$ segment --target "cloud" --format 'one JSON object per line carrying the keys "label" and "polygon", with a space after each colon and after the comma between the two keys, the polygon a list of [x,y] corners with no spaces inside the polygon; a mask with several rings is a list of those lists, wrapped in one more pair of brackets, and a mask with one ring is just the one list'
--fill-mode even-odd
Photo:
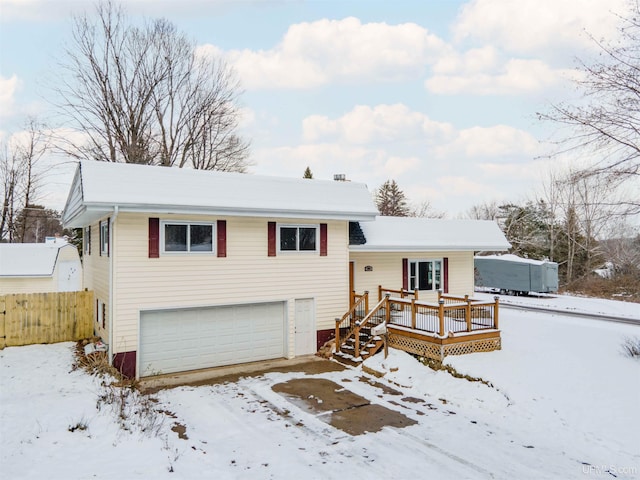
{"label": "cloud", "polygon": [[8,117],[13,114],[14,98],[20,83],[18,78],[15,74],[8,78],[0,75],[0,117]]}
{"label": "cloud", "polygon": [[618,18],[611,12],[624,12],[628,0],[521,0],[515,1],[493,0],[472,0],[463,6],[452,30],[456,41],[481,41],[501,46],[506,51],[521,53],[540,53],[546,50],[594,48],[593,44],[585,31],[597,38],[611,38],[614,34]]}
{"label": "cloud", "polygon": [[300,89],[316,87],[337,81],[348,82],[364,78],[377,81],[390,81],[421,76],[428,61],[432,61],[447,46],[442,40],[415,23],[392,25],[385,23],[363,23],[357,18],[349,17],[341,20],[324,19],[312,22],[305,22],[291,25],[278,45],[268,50],[233,50],[226,52],[227,58],[235,67],[247,89],[276,88],[293,88]]}
{"label": "cloud", "polygon": [[[425,86],[431,93],[444,94],[509,95],[514,95],[539,91],[551,87],[572,76],[571,70],[555,70],[541,60],[510,59],[497,71],[484,72],[480,71],[470,71],[466,65],[461,64],[457,73],[449,75],[435,75],[425,80]],[[476,68],[480,68],[479,63]]]}
{"label": "cloud", "polygon": [[373,107],[362,105],[355,106],[352,110],[341,117],[333,120],[325,116],[315,115],[303,119],[303,136],[306,141],[314,141],[331,139],[354,144],[383,143],[405,141],[435,142],[451,136],[453,128],[450,124],[433,121],[425,114],[413,111],[403,104],[383,104]]}
{"label": "cloud", "polygon": [[439,158],[456,158],[462,156],[469,158],[520,159],[530,160],[540,152],[540,143],[529,133],[504,124],[490,127],[474,127],[458,131],[454,140],[435,149]]}

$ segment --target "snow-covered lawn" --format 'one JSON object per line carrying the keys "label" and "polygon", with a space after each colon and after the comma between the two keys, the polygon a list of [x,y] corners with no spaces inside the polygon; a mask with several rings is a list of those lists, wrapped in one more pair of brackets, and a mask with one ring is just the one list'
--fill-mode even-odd
{"label": "snow-covered lawn", "polygon": [[[104,403],[97,409],[98,398],[108,392],[99,379],[71,369],[73,360],[70,343],[8,348],[0,352],[0,477],[10,479],[34,478],[63,479],[112,478],[194,479],[201,478],[435,478],[439,479],[482,478],[640,478],[640,360],[622,356],[621,345],[625,337],[640,337],[640,327],[506,309],[501,312],[503,351],[447,358],[458,371],[490,381],[493,387],[427,369],[405,353],[392,350],[388,360],[379,355],[367,361],[371,369],[388,371],[384,379],[375,379],[357,369],[315,375],[335,382],[373,402],[401,412],[418,423],[401,429],[386,428],[376,433],[351,436],[326,424],[321,417],[301,410],[270,388],[275,384],[305,375],[301,373],[271,373],[230,383],[196,387],[180,387],[158,393],[156,408],[172,414],[162,414],[163,424],[151,434],[131,425],[128,432],[118,426],[117,413]],[[187,439],[182,439],[170,428],[183,425]],[[377,386],[372,380],[394,387],[400,395]],[[129,412],[128,426],[135,416]]]}

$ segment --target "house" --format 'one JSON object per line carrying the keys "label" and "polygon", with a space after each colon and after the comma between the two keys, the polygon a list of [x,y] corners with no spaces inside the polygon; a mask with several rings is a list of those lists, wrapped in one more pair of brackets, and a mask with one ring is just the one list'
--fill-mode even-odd
{"label": "house", "polygon": [[326,340],[351,329],[336,326],[336,319],[355,319],[353,291],[379,285],[415,288],[427,298],[436,296],[438,287],[465,294],[473,290],[473,250],[504,249],[508,246],[496,225],[467,223],[451,229],[442,223],[441,233],[432,240],[425,228],[433,230],[436,224],[425,220],[379,218],[367,187],[361,183],[269,177],[231,173],[82,161],[77,168],[63,215],[64,226],[84,229],[84,284],[95,295],[95,330],[108,344],[111,361],[127,375],[139,377],[315,353]]}
{"label": "house", "polygon": [[349,309],[348,260],[349,221],[374,221],[377,212],[366,186],[358,183],[264,177],[242,174],[82,161],[77,168],[63,215],[63,224],[84,229],[84,282],[95,295],[95,330],[108,344],[115,365],[129,375],[142,376],[315,353],[322,338],[334,330],[334,319]]}
{"label": "house", "polygon": [[19,293],[34,293],[49,292],[78,291],[82,289],[82,266],[77,248],[62,238],[53,238],[44,243],[0,243],[0,294]]}

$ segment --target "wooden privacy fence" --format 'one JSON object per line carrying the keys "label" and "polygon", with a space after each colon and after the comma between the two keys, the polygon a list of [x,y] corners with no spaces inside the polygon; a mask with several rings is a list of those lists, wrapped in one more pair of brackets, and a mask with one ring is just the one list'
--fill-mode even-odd
{"label": "wooden privacy fence", "polygon": [[0,349],[6,346],[17,346],[44,343],[53,343],[67,341],[74,341],[89,337],[93,334],[93,313],[92,309],[93,297],[93,291],[79,291],[75,292],[58,292],[23,294],[12,294],[0,295]]}

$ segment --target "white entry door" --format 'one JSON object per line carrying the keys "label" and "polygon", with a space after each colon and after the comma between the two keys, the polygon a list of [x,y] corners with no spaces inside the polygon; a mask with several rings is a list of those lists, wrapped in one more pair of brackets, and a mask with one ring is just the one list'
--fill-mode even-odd
{"label": "white entry door", "polygon": [[317,353],[316,342],[316,324],[315,319],[314,298],[309,299],[295,299],[295,356]]}

